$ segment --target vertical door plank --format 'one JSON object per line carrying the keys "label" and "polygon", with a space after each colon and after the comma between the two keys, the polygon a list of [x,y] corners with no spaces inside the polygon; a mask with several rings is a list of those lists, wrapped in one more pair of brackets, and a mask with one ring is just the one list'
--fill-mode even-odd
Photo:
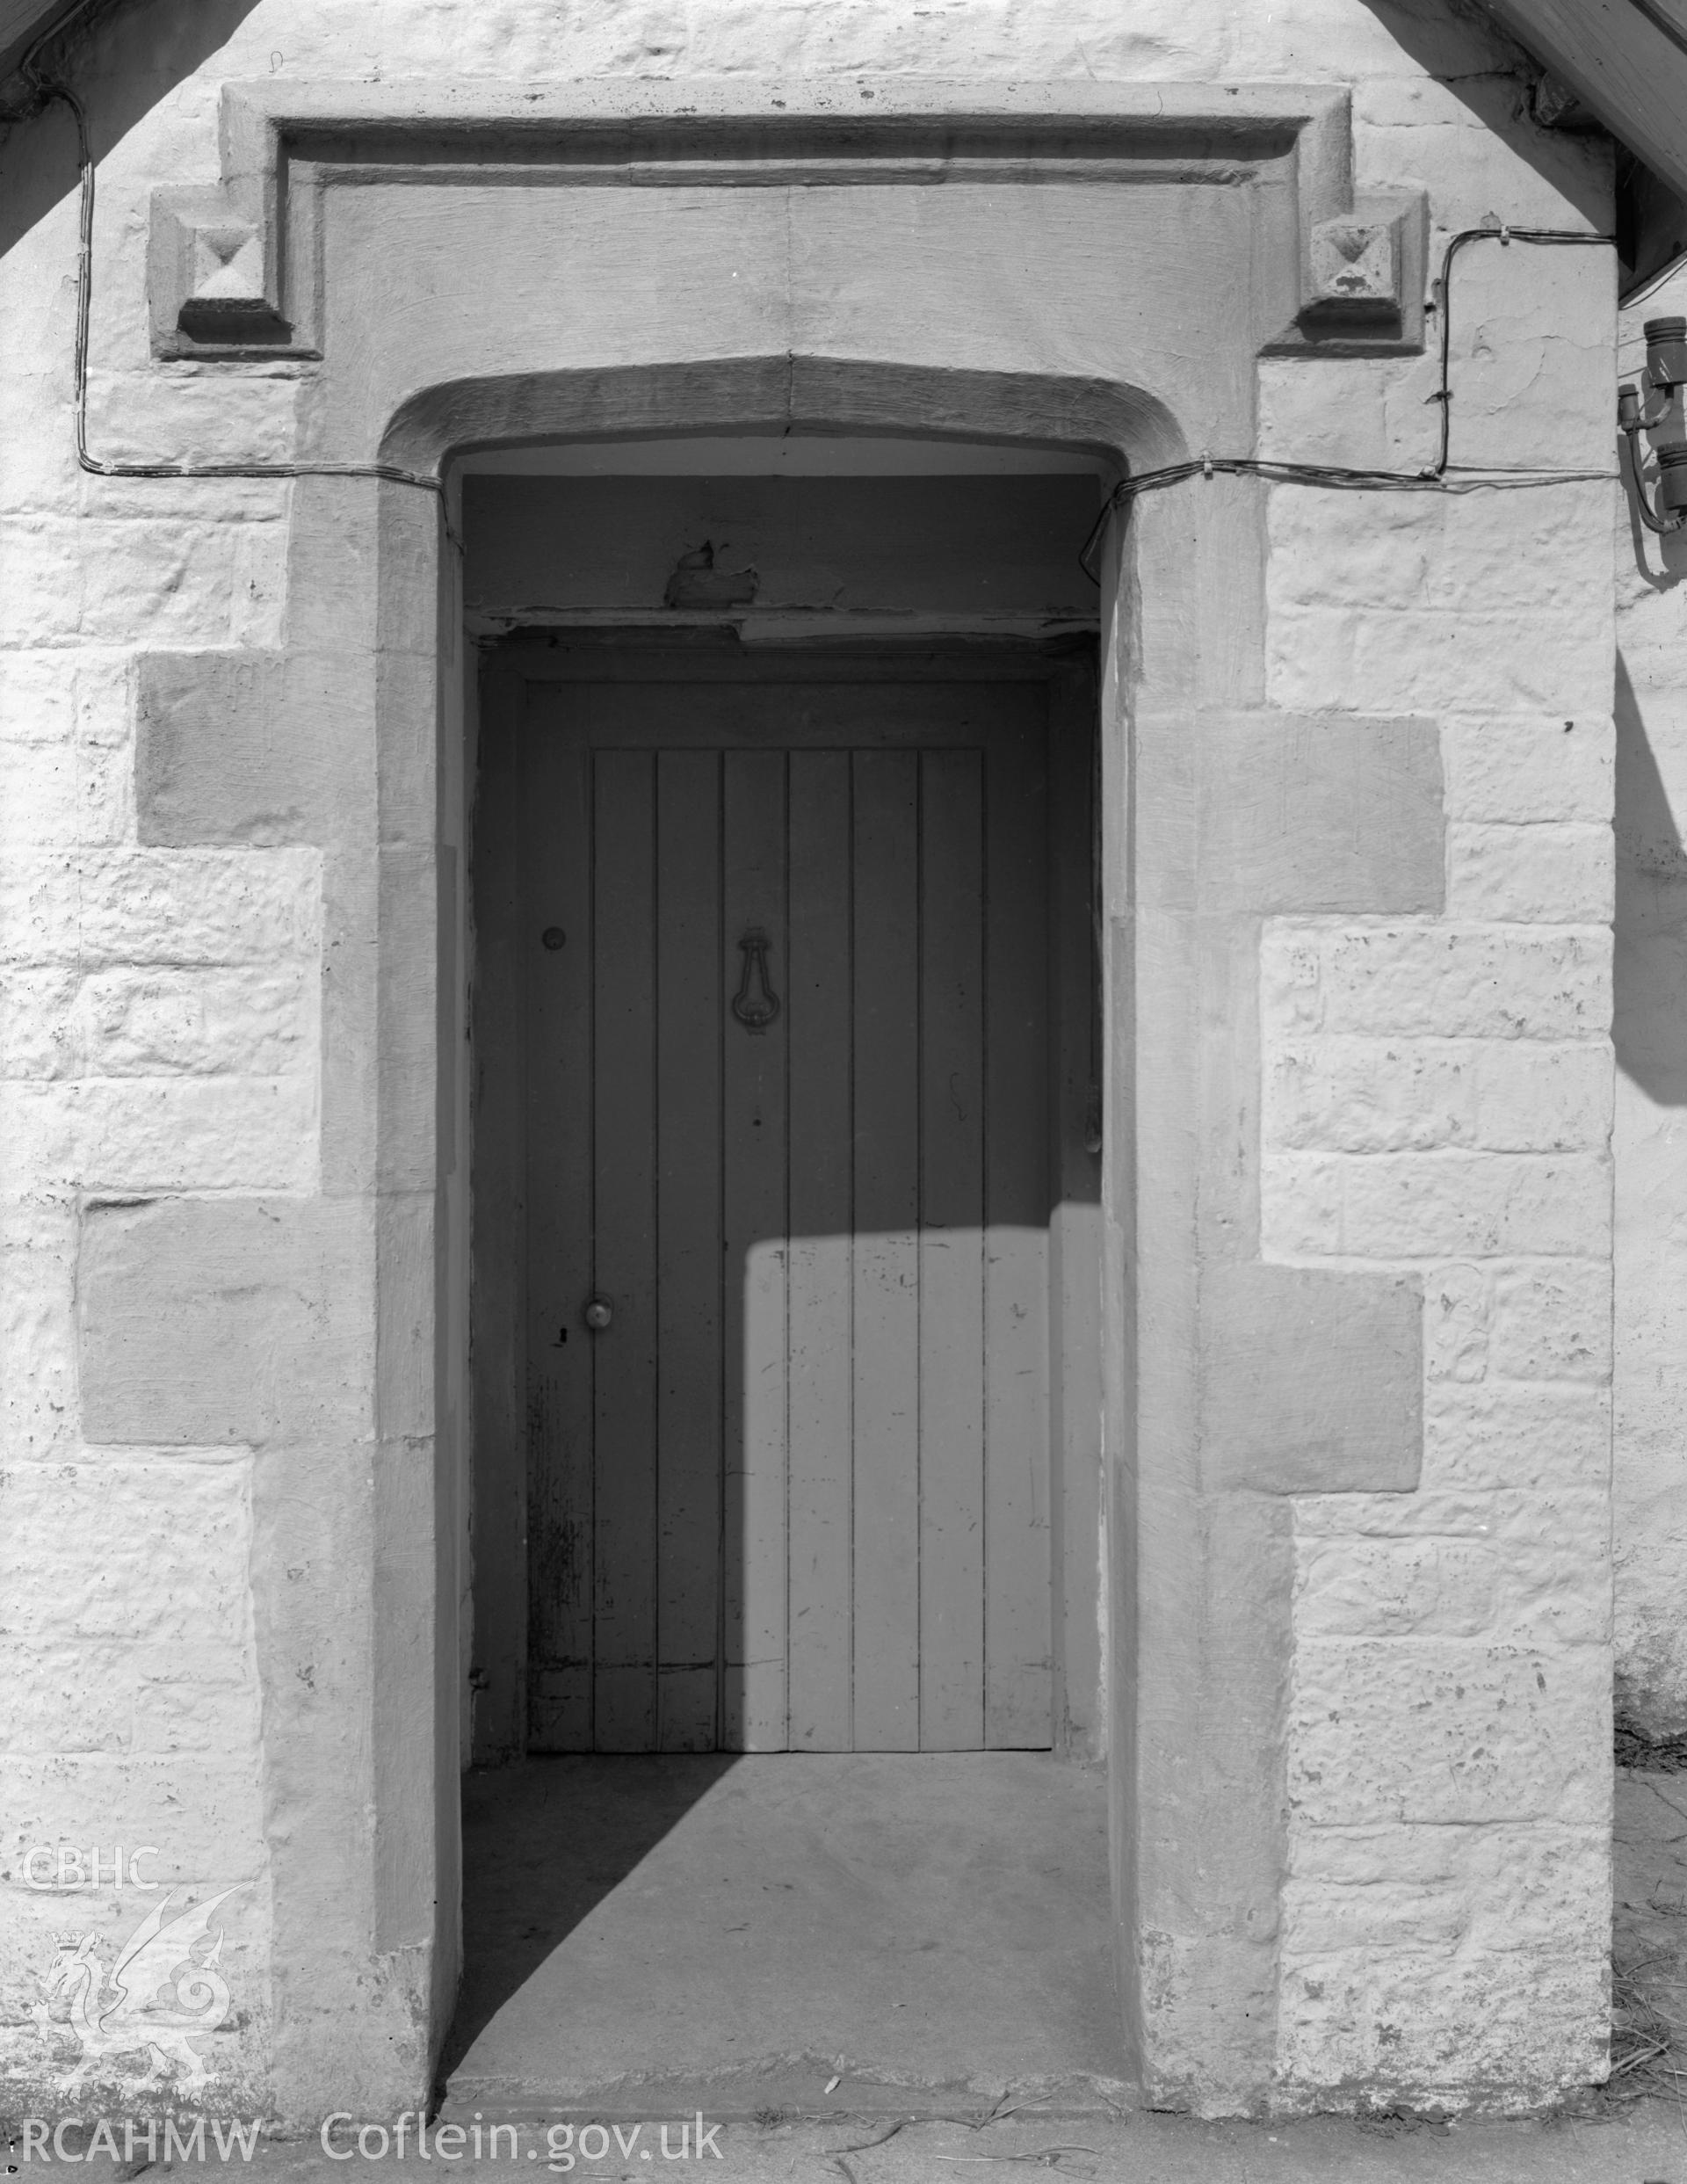
{"label": "vertical door plank", "polygon": [[836,1751],[851,1748],[852,1584],[851,1568],[851,1168],[850,964],[851,759],[844,751],[795,751],[790,758],[790,949],[786,997],[790,1079],[790,1737],[793,1748]]}
{"label": "vertical door plank", "polygon": [[[593,1609],[595,1556],[593,1354],[580,1309],[592,1285],[591,870],[589,758],[583,721],[590,693],[530,690],[524,726],[521,787],[523,912],[516,936],[526,998],[528,1052],[525,1085],[529,1646],[528,1745],[534,1752],[590,1752],[593,1743]],[[561,948],[545,947],[541,935],[554,927],[564,935]],[[477,1236],[477,1255],[496,1252],[496,1240]],[[518,1230],[502,1245],[512,1257],[521,1247]]]}
{"label": "vertical door plank", "polygon": [[720,943],[720,757],[715,751],[665,750],[656,758],[657,1343],[660,1368],[657,1449],[657,1748],[663,1751],[713,1751],[716,1745],[720,1536],[721,1320],[720,1130],[721,993]]}
{"label": "vertical door plank", "polygon": [[857,751],[853,765],[854,905],[853,967],[855,1217],[853,1465],[855,1484],[854,1744],[858,1749],[916,1749],[919,1737],[918,1424],[919,1324],[918,759],[911,751]]}
{"label": "vertical door plank", "polygon": [[1046,789],[1040,734],[1029,729],[993,746],[987,787],[987,962],[988,966],[986,1347],[986,1743],[988,1747],[1046,1746],[1052,1739],[1051,1577],[1049,1513],[1046,1268],[1050,1168],[1046,988],[1047,971]]}
{"label": "vertical door plank", "polygon": [[984,1001],[982,950],[982,769],[978,751],[927,751],[922,758],[919,1047],[921,1188],[919,1365],[920,1746],[925,1750],[976,1749],[983,1743],[983,1383]]}
{"label": "vertical door plank", "polygon": [[613,1325],[591,1338],[596,1382],[596,1748],[601,1751],[649,1751],[655,1738],[655,1483],[657,1350],[655,1319],[655,1181],[654,759],[647,751],[598,751],[595,759],[594,929],[595,1287],[613,1306]]}
{"label": "vertical door plank", "polygon": [[[727,1748],[751,1751],[782,1750],[787,1744],[786,1157],[785,985],[788,983],[786,906],[786,752],[728,750],[724,756],[723,962],[728,1009],[724,1015],[725,1513],[726,1581],[723,1712]],[[781,1014],[759,1032],[748,1029],[729,1013],[747,959],[738,942],[752,928],[767,935],[767,977],[781,1001]]]}

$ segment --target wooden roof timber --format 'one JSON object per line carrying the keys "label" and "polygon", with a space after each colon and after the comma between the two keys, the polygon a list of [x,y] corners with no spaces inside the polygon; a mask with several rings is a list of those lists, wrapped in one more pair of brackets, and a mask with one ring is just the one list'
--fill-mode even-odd
{"label": "wooden roof timber", "polygon": [[13,74],[34,37],[69,13],[73,0],[0,0],[0,86]]}
{"label": "wooden roof timber", "polygon": [[1687,0],[1485,0],[1485,4],[1525,48],[1573,90],[1604,126],[1676,192],[1687,199]]}

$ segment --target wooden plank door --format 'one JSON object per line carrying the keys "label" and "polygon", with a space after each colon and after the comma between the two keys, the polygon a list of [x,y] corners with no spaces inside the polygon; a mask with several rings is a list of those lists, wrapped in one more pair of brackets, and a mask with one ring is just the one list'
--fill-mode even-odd
{"label": "wooden plank door", "polygon": [[530,683],[520,733],[521,886],[525,954],[531,1749],[547,1751],[964,1749],[1052,1742],[1048,1238],[1053,1173],[1047,702],[1040,682],[781,681],[768,673],[742,680],[580,679]]}

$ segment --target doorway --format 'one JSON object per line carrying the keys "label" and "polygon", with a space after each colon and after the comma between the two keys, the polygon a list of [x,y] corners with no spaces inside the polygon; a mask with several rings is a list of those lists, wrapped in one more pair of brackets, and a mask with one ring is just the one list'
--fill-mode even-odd
{"label": "doorway", "polygon": [[473,897],[473,1754],[482,1764],[545,1752],[1103,1750],[1096,591],[1075,559],[1106,482],[1085,458],[1025,449],[782,437],[492,454],[464,486],[467,614],[478,646]]}
{"label": "doorway", "polygon": [[[466,500],[470,630],[480,637],[474,839],[474,1755],[465,1796],[467,1977],[446,2064],[453,2101],[473,2102],[509,2075],[565,2101],[657,2071],[699,2090],[781,2057],[787,2093],[812,2103],[841,2072],[849,2086],[1106,2075],[1118,2044],[1108,1932],[1100,1616],[1099,1121],[1094,605],[1073,562],[1100,490],[1094,471],[915,476],[901,449],[885,476],[841,475],[835,442],[822,477],[674,475],[486,477]],[[961,2002],[996,1960],[1039,2005],[1004,2014]]]}

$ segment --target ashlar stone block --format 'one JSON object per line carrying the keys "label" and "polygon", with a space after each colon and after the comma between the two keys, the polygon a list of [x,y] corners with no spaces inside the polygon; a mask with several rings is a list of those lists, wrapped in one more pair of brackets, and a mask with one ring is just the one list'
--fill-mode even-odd
{"label": "ashlar stone block", "polygon": [[363,1434],[370,1430],[373,1374],[373,1232],[368,1211],[359,1201],[181,1199],[147,1203],[97,1202],[84,1215],[79,1260],[78,1316],[83,1433],[95,1443],[209,1444]]}

